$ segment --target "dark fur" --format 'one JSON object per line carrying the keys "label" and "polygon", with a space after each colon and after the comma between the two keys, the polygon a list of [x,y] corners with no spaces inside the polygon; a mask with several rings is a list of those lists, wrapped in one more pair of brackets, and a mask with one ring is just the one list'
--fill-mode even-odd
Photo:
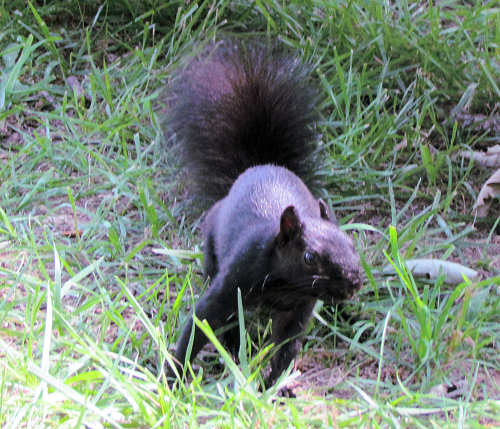
{"label": "dark fur", "polygon": [[[256,44],[245,47],[231,42],[224,42],[221,47],[195,60],[177,78],[172,90],[173,109],[170,116],[170,126],[185,150],[185,162],[200,191],[221,199],[214,204],[207,214],[203,229],[205,237],[205,275],[211,279],[210,287],[197,304],[195,311],[198,318],[207,319],[213,330],[223,327],[237,311],[237,289],[241,290],[245,309],[258,306],[270,310],[273,326],[272,341],[281,347],[271,361],[271,371],[265,385],[272,384],[295,356],[299,347],[299,337],[305,327],[317,298],[334,302],[350,297],[361,284],[359,258],[349,237],[339,229],[326,205],[315,198],[297,174],[307,177],[315,175],[311,163],[315,149],[311,126],[314,118],[313,97],[306,68],[297,59],[278,55]],[[175,355],[180,364],[184,363],[192,326],[192,320],[186,324],[178,343]],[[208,340],[197,328],[190,358],[194,358]],[[233,335],[226,335],[232,349],[238,348]]]}
{"label": "dark fur", "polygon": [[310,84],[309,69],[296,58],[287,56],[275,49],[268,49],[258,44],[243,45],[229,41],[224,41],[215,46],[211,45],[200,56],[189,63],[188,67],[177,75],[172,85],[170,101],[174,107],[168,118],[168,128],[174,132],[183,149],[184,158],[197,191],[216,200],[225,196],[237,177],[249,167],[271,163],[285,167],[295,173],[309,184],[313,182],[316,160],[313,156],[315,147],[313,125],[317,118],[314,107],[316,95]]}

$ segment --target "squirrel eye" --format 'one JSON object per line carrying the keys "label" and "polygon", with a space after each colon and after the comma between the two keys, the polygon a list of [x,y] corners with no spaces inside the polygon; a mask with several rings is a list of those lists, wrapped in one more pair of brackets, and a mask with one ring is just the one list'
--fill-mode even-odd
{"label": "squirrel eye", "polygon": [[308,265],[313,265],[316,261],[316,257],[315,253],[314,253],[307,251],[304,254],[304,262]]}

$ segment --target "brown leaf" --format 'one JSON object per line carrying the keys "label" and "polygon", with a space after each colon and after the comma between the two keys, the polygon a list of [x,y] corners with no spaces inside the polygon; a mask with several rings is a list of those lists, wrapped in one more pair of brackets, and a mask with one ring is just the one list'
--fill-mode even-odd
{"label": "brown leaf", "polygon": [[461,152],[461,155],[465,158],[474,160],[478,164],[482,167],[494,168],[495,167],[500,167],[500,145],[496,145],[488,148],[487,152],[475,151]]}
{"label": "brown leaf", "polygon": [[474,208],[477,212],[478,216],[482,217],[486,216],[491,203],[491,200],[496,197],[496,198],[500,197],[500,169],[498,169],[487,181],[483,186],[479,194]]}
{"label": "brown leaf", "polygon": [[[470,268],[454,262],[436,259],[420,258],[406,260],[406,265],[414,277],[432,281],[437,279],[440,275],[444,275],[444,281],[449,284],[459,284],[464,281],[464,275],[470,280],[474,281],[478,279],[479,273]],[[383,268],[383,274],[390,275],[396,273],[392,265],[388,264]]]}

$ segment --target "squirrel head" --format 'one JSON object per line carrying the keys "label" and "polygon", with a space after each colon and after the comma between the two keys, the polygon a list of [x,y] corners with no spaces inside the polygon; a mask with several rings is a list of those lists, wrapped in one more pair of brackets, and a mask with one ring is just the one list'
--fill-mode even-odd
{"label": "squirrel head", "polygon": [[339,228],[333,216],[324,202],[319,199],[319,217],[301,217],[294,206],[289,206],[283,211],[280,221],[280,229],[275,242],[275,256],[279,272],[274,273],[275,277],[279,278],[279,283],[283,285],[283,292],[304,295],[318,298],[328,302],[337,302],[351,297],[361,287],[361,269],[359,257],[349,236]]}

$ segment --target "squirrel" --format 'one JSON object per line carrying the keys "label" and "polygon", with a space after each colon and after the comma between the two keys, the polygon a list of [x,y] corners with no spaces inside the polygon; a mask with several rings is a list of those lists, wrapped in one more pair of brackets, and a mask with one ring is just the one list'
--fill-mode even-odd
{"label": "squirrel", "polygon": [[[335,218],[323,200],[315,198],[305,183],[311,183],[315,173],[317,146],[313,127],[318,118],[315,109],[317,94],[311,82],[311,68],[297,58],[256,41],[245,43],[229,39],[207,47],[176,75],[170,88],[168,128],[180,146],[189,177],[198,194],[215,202],[207,212],[201,228],[204,238],[204,275],[210,282],[206,293],[196,304],[194,312],[200,320],[206,319],[214,331],[227,325],[238,311],[237,296],[240,288],[244,308],[264,307],[272,317],[272,342],[280,349],[272,356],[269,374],[264,381],[265,388],[272,385],[295,357],[300,347],[300,339],[318,298],[332,304],[350,298],[361,285],[360,260],[350,237],[340,230]],[[177,343],[175,356],[179,370],[185,363],[193,322],[192,317],[186,324]],[[191,362],[209,339],[196,326],[190,357]],[[238,335],[225,335],[226,345],[233,350],[238,350]]]}

